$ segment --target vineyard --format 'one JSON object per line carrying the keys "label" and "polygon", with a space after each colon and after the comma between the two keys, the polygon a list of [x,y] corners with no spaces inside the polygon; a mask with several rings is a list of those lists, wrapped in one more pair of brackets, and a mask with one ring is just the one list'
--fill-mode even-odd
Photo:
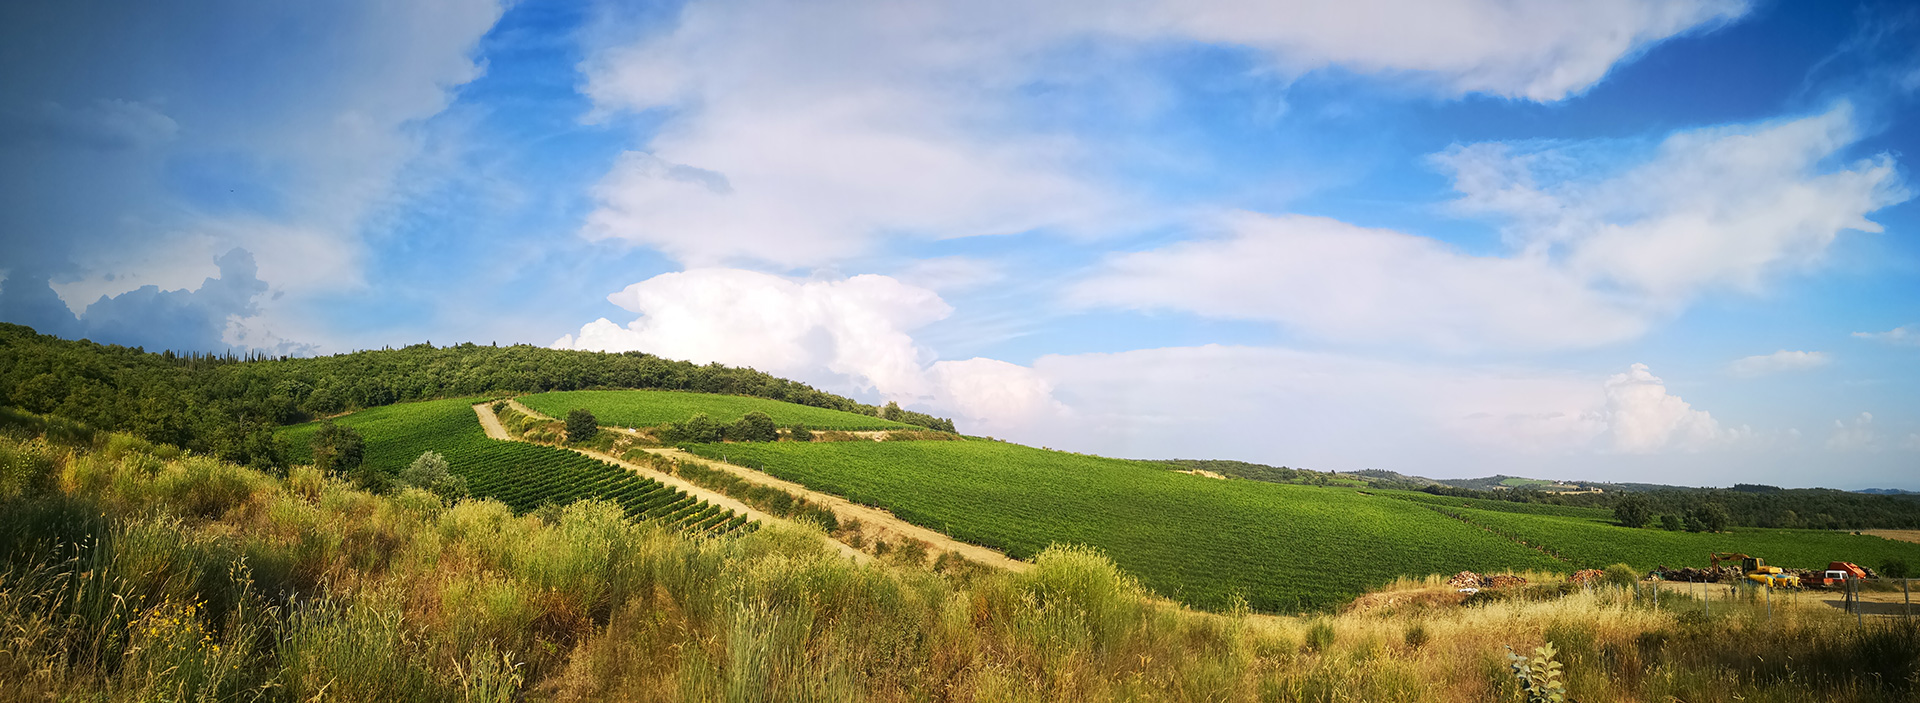
{"label": "vineyard", "polygon": [[[527,512],[545,504],[563,505],[577,500],[600,499],[618,503],[632,520],[657,520],[696,533],[721,534],[748,527],[745,517],[693,498],[676,489],[618,467],[570,451],[524,443],[496,441],[487,437],[470,405],[481,399],[457,399],[386,406],[362,411],[334,420],[361,433],[366,441],[365,463],[397,472],[427,450],[442,453],[456,473],[465,477],[474,496],[497,499],[519,512]],[[281,432],[290,458],[297,463],[311,460],[309,443],[317,422],[287,427]]]}
{"label": "vineyard", "polygon": [[1456,508],[1471,508],[1498,512],[1554,516],[1598,520],[1609,520],[1613,517],[1611,509],[1508,501],[1444,496],[1414,491],[1377,491],[1382,496],[1424,504]]}
{"label": "vineyard", "polygon": [[860,502],[887,508],[908,521],[1026,559],[1054,543],[1096,546],[1157,593],[1210,609],[1230,607],[1238,595],[1255,609],[1278,612],[1330,608],[1402,574],[1561,568],[1552,558],[1431,510],[1350,490],[1211,479],[1168,471],[1164,465],[1048,451],[992,441],[729,444],[695,446],[697,454],[742,464]]}
{"label": "vineyard", "polygon": [[760,398],[687,392],[643,390],[571,391],[544,393],[518,397],[521,403],[548,416],[563,417],[570,410],[581,408],[591,411],[603,426],[646,427],[684,421],[702,412],[718,422],[731,422],[752,411],[763,411],[780,427],[803,425],[811,429],[851,431],[872,430],[915,430],[919,427],[875,417]]}
{"label": "vineyard", "polygon": [[1658,566],[1704,566],[1710,551],[1740,552],[1759,556],[1776,566],[1799,568],[1821,568],[1831,561],[1851,561],[1874,568],[1893,559],[1920,564],[1920,544],[1836,531],[1738,528],[1722,533],[1671,532],[1652,528],[1631,529],[1592,520],[1457,508],[1439,508],[1472,523],[1540,547],[1581,568],[1601,568],[1614,563],[1626,563],[1643,572]]}

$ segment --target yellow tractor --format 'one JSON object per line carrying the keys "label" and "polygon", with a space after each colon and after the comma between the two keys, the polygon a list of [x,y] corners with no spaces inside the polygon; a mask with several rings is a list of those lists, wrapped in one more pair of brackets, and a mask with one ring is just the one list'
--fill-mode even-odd
{"label": "yellow tractor", "polygon": [[1776,587],[1799,588],[1801,584],[1798,576],[1785,573],[1783,569],[1766,565],[1763,559],[1739,553],[1715,553],[1710,553],[1710,564],[1716,569],[1720,562],[1738,560],[1741,565],[1741,573],[1745,574],[1746,579],[1771,588]]}

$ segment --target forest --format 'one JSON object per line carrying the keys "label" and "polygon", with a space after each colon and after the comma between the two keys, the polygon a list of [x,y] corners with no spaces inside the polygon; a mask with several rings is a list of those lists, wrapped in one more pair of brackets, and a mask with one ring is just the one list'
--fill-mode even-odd
{"label": "forest", "polygon": [[751,396],[892,419],[925,427],[952,428],[951,420],[893,408],[880,408],[750,369],[669,360],[643,353],[606,353],[554,350],[528,345],[484,346],[468,343],[436,348],[430,343],[309,358],[161,353],[38,334],[28,327],[0,322],[0,404],[66,419],[95,430],[123,432],[247,466],[284,467],[286,450],[274,438],[275,427],[392,403],[453,397],[592,389],[664,389]]}

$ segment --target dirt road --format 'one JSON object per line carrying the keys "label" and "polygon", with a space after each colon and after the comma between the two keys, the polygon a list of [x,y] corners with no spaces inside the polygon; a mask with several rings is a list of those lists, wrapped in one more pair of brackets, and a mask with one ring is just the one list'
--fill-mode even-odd
{"label": "dirt road", "polygon": [[[1011,558],[994,549],[964,542],[942,533],[910,523],[883,509],[855,503],[836,495],[813,490],[803,485],[777,478],[763,472],[734,464],[704,458],[672,448],[642,447],[644,451],[661,456],[693,462],[729,472],[746,481],[779,489],[828,508],[842,522],[855,518],[861,522],[863,539],[869,542],[879,539],[898,545],[904,537],[927,543],[930,558],[943,553],[953,553],[974,562],[1009,570],[1022,571],[1032,567],[1031,563]],[[549,417],[510,399],[510,406],[523,413],[536,417]],[[673,479],[677,485],[686,484],[684,480],[647,468],[647,475]],[[577,450],[603,460],[616,461],[604,454]],[[476,406],[483,416],[493,415],[487,407]],[[623,428],[606,428],[623,433],[632,434]],[[834,542],[846,549],[853,549],[850,545]],[[621,461],[620,465],[632,467],[637,465]]]}
{"label": "dirt road", "polygon": [[[679,477],[664,473],[593,450],[568,448],[572,451],[616,465],[653,480],[659,481],[709,503],[745,516],[750,520],[768,524],[792,524],[788,520],[767,514],[726,495],[691,483]],[[516,442],[507,432],[487,402],[473,406],[489,438]],[[827,540],[844,555],[861,564],[873,559],[870,555],[834,540]]]}
{"label": "dirt road", "polygon": [[1872,529],[1874,530],[1860,530],[1864,534],[1878,536],[1888,539],[1909,542],[1920,543],[1920,530]]}

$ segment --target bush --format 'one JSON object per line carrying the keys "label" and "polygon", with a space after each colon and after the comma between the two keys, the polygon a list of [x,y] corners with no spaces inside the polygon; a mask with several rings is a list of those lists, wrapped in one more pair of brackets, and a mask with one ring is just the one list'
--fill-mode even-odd
{"label": "bush", "polygon": [[1909,578],[1911,573],[1910,568],[1906,561],[1898,559],[1894,559],[1883,563],[1880,569],[1880,576],[1884,578],[1895,579],[1904,579]]}
{"label": "bush", "polygon": [[597,420],[590,410],[583,409],[574,409],[568,412],[565,422],[566,437],[569,442],[584,442],[592,439],[599,431]]}
{"label": "bush", "polygon": [[789,430],[789,439],[798,442],[811,442],[814,434],[803,425],[796,425]]}
{"label": "bush", "polygon": [[698,413],[686,421],[667,425],[657,434],[664,443],[672,444],[687,443],[712,443],[721,441],[724,428],[704,413]]}
{"label": "bush", "polygon": [[364,457],[364,441],[358,432],[352,428],[337,425],[328,419],[313,436],[310,447],[315,467],[328,474],[340,477],[351,475],[361,467]]}
{"label": "bush", "polygon": [[778,440],[778,429],[769,415],[759,411],[753,411],[748,413],[729,427],[726,433],[728,439],[752,442],[770,442]]}
{"label": "bush", "polygon": [[467,483],[464,477],[452,474],[448,463],[442,455],[433,451],[427,451],[422,454],[406,469],[400,475],[400,480],[409,485],[429,491],[445,499],[455,499],[466,496],[468,492]]}
{"label": "bush", "polygon": [[1603,578],[1606,582],[1617,586],[1630,587],[1639,580],[1639,573],[1632,567],[1624,563],[1617,563],[1606,568]]}

